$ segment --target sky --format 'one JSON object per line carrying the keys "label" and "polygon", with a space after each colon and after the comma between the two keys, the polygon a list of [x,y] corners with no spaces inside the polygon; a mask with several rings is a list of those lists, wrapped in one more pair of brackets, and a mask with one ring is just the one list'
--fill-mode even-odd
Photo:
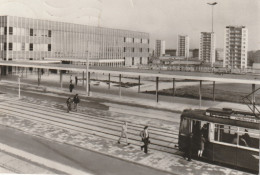
{"label": "sky", "polygon": [[211,32],[211,7],[207,3],[217,2],[218,3],[214,8],[214,31],[216,34],[216,48],[223,48],[224,42],[224,31],[225,27],[231,25],[246,26],[248,29],[248,50],[260,50],[260,0],[0,0],[0,15],[10,15],[34,18],[54,20],[105,27],[122,29],[146,32],[150,34],[151,42],[151,49],[154,45],[154,39],[166,40],[166,49],[176,49],[178,34],[190,36],[190,48],[199,48],[199,42],[200,32]]}

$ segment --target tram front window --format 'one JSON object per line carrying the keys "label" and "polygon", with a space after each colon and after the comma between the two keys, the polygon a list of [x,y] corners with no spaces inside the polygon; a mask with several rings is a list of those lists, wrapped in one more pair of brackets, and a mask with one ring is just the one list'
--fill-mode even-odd
{"label": "tram front window", "polygon": [[181,121],[180,130],[181,133],[188,134],[189,132],[189,123],[187,119],[183,118]]}

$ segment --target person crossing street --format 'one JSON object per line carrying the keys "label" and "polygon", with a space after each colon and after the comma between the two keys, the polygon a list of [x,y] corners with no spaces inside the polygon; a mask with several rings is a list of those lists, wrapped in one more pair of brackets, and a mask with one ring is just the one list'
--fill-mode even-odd
{"label": "person crossing street", "polygon": [[67,106],[67,112],[69,113],[70,110],[71,112],[71,104],[72,102],[70,97],[69,96],[66,102]]}
{"label": "person crossing street", "polygon": [[72,94],[73,88],[74,90],[74,85],[72,84],[72,80],[70,80],[70,82],[69,89]]}
{"label": "person crossing street", "polygon": [[118,141],[118,144],[120,144],[121,138],[124,137],[126,138],[126,142],[128,146],[130,143],[128,143],[127,129],[127,122],[124,122],[122,126],[121,134]]}
{"label": "person crossing street", "polygon": [[77,111],[78,103],[79,105],[80,100],[78,96],[78,94],[76,94],[73,99],[74,107],[75,111]]}
{"label": "person crossing street", "polygon": [[148,151],[148,145],[150,142],[149,137],[148,126],[145,126],[143,131],[141,131],[140,135],[142,139],[142,141],[144,144],[145,145],[141,146],[141,150],[145,149],[144,150],[144,154],[145,152],[147,155]]}

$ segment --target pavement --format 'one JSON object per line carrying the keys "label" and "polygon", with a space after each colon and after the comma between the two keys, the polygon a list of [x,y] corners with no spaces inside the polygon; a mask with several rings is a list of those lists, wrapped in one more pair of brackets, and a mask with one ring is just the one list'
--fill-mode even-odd
{"label": "pavement", "polygon": [[[148,153],[150,154],[145,154],[141,151],[139,146],[131,145],[118,144],[113,140],[99,137],[94,134],[88,134],[68,129],[26,119],[6,114],[1,114],[0,120],[0,124],[6,126],[13,128],[25,133],[57,142],[72,145],[100,153],[137,164],[161,170],[171,174],[191,174],[189,175],[198,174],[239,174],[248,174],[244,172],[199,161],[195,160],[189,162],[185,160],[181,156],[153,150]],[[186,108],[196,108],[199,106],[194,104],[188,99],[184,99],[185,103],[176,103],[176,97],[174,103],[171,103],[163,101],[157,103],[153,100],[131,98],[129,97],[121,97],[109,94],[92,93],[90,95],[102,99],[106,98],[112,100],[127,103],[131,103],[139,105],[143,105],[159,109],[176,110],[180,112]],[[2,101],[11,100],[17,101],[17,96],[2,95]],[[47,104],[36,99],[30,99],[32,103],[43,106]],[[49,87],[45,87],[47,91],[56,92],[60,92],[60,89]],[[232,105],[237,108],[244,107],[243,105],[230,103],[227,103],[223,106]],[[73,93],[78,93],[82,95],[86,93],[81,90],[77,90]],[[10,152],[12,155],[12,148],[8,148],[2,151]],[[49,104],[52,108],[56,108],[57,104]],[[71,95],[65,88],[62,92]],[[28,155],[22,158],[30,160],[30,156]],[[211,102],[210,102],[209,105],[217,105]],[[15,153],[15,155],[19,156],[19,153]],[[207,106],[203,107],[207,109]]]}

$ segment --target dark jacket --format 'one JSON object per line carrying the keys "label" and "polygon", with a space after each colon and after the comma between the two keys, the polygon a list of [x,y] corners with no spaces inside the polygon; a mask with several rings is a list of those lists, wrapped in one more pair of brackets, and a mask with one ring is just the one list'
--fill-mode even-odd
{"label": "dark jacket", "polygon": [[72,85],[71,83],[69,86],[69,89],[73,89],[74,87],[73,83]]}
{"label": "dark jacket", "polygon": [[79,97],[77,96],[76,95],[73,99],[74,104],[75,103],[79,103],[80,101]]}

